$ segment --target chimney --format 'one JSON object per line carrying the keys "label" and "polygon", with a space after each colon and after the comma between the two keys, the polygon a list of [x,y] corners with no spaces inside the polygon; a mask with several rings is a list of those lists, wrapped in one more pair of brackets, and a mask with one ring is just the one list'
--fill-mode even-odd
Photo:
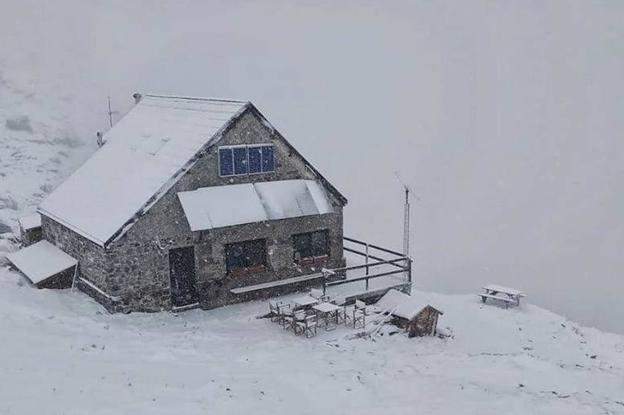
{"label": "chimney", "polygon": [[141,101],[142,97],[143,96],[139,93],[135,93],[134,92],[133,97],[135,101],[135,104],[137,104]]}

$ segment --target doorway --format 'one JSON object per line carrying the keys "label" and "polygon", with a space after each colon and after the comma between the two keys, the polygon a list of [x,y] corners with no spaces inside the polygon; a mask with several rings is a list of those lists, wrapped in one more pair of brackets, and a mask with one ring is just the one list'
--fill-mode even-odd
{"label": "doorway", "polygon": [[198,303],[198,295],[196,283],[195,263],[194,246],[179,248],[169,250],[170,286],[172,302],[174,307],[180,307]]}

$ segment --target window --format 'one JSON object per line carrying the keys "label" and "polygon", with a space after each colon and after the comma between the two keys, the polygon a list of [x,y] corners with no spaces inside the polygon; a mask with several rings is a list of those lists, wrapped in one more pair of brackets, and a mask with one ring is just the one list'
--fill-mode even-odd
{"label": "window", "polygon": [[329,254],[329,244],[328,231],[326,230],[312,232],[294,235],[293,236],[294,262],[298,263],[303,262],[314,262],[314,259],[325,259]]}
{"label": "window", "polygon": [[248,241],[237,243],[225,244],[226,264],[226,268],[227,274],[240,274],[264,271],[266,264],[266,240],[262,239]]}
{"label": "window", "polygon": [[225,176],[234,175],[233,158],[233,148],[219,148],[219,161],[220,175]]}
{"label": "window", "polygon": [[258,146],[254,147],[249,147],[248,151],[249,157],[249,172],[250,174],[262,172],[262,147]]}
{"label": "window", "polygon": [[237,147],[233,149],[234,161],[234,174],[237,175],[245,174],[248,172],[247,165],[247,147]]}
{"label": "window", "polygon": [[262,149],[262,170],[263,172],[267,172],[274,171],[274,160],[273,147],[271,146],[263,146]]}
{"label": "window", "polygon": [[274,152],[273,145],[240,145],[242,146],[219,147],[219,172],[220,176],[229,176],[273,172],[275,167],[274,160]]}

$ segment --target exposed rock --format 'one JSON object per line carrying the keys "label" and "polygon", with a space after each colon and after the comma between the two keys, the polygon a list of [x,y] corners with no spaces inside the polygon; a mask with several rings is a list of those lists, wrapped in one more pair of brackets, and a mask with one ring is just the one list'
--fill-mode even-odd
{"label": "exposed rock", "polygon": [[6,120],[5,125],[7,129],[15,131],[26,131],[31,133],[33,132],[29,117],[26,115],[22,115],[24,116],[19,116],[14,118],[10,118]]}
{"label": "exposed rock", "polygon": [[0,221],[0,234],[6,233],[10,233],[12,232],[12,228],[6,224]]}

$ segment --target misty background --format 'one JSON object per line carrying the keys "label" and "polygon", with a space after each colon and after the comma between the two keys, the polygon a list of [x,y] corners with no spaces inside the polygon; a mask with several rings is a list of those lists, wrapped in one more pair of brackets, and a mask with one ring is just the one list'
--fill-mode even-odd
{"label": "misty background", "polygon": [[131,108],[133,91],[252,100],[270,121],[350,200],[345,210],[345,234],[401,249],[403,193],[395,172],[413,189],[411,235],[415,288],[451,293],[471,293],[490,282],[524,289],[530,301],[588,325],[624,334],[623,221],[624,125],[624,3],[591,1],[459,2],[334,2],[66,1],[0,1],[0,102],[10,109],[13,102],[26,109],[35,130],[50,120],[64,123],[65,133],[86,143],[66,168],[76,168],[95,148],[95,132],[108,129],[106,96],[112,99],[115,121]]}

